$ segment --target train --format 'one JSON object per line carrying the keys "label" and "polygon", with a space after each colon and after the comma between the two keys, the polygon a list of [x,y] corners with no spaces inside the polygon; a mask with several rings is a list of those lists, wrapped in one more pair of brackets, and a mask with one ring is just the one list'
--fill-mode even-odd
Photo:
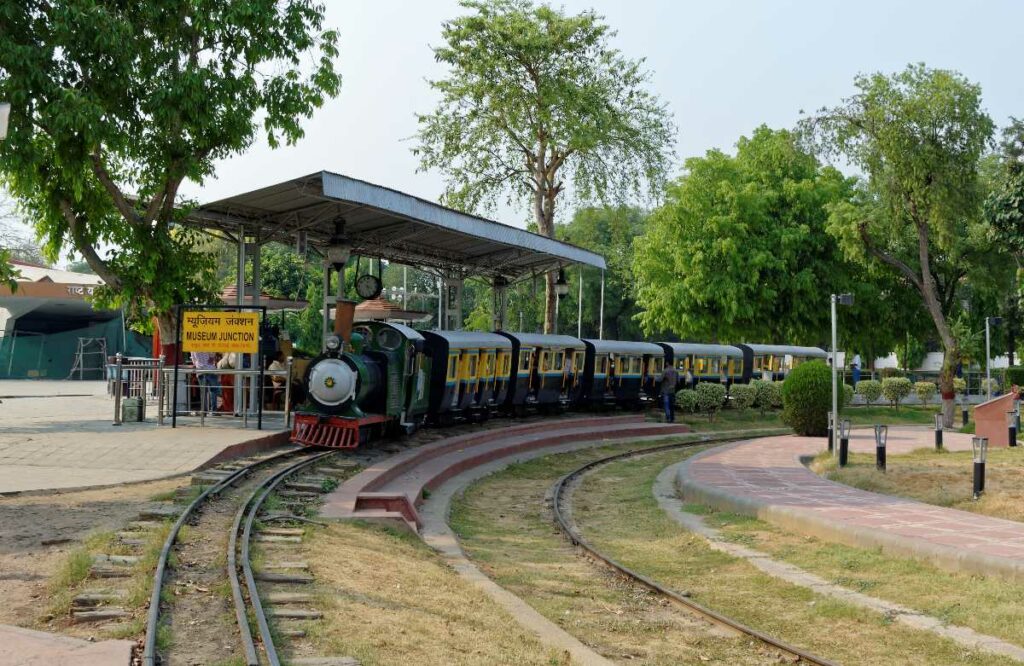
{"label": "train", "polygon": [[361,447],[376,439],[410,434],[425,424],[446,425],[461,421],[483,421],[496,414],[555,413],[573,409],[643,409],[660,393],[660,380],[667,363],[676,366],[681,377],[691,377],[693,382],[746,383],[756,378],[781,380],[792,367],[811,359],[827,359],[827,352],[815,347],[745,344],[737,345],[580,339],[569,336],[511,332],[419,331],[405,325],[377,321],[353,322],[349,313],[336,320],[335,333],[326,338],[323,353],[310,362],[303,377],[306,401],[295,413],[290,441],[305,446],[345,449]]}

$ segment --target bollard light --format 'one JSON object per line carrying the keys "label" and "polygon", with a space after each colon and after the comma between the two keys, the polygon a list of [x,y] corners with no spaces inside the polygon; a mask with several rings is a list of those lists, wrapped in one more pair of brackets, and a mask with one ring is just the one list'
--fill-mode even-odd
{"label": "bollard light", "polygon": [[848,457],[849,439],[851,427],[851,423],[849,419],[843,419],[839,424],[839,467],[845,467],[848,462]]}
{"label": "bollard light", "polygon": [[935,415],[935,447],[937,451],[943,449],[943,415],[939,413]]}
{"label": "bollard light", "polygon": [[876,468],[884,472],[886,468],[886,453],[887,431],[887,425],[875,425],[874,427],[876,446]]}
{"label": "bollard light", "polygon": [[969,417],[968,396],[967,398],[966,389],[962,399],[961,405],[962,411],[962,424],[965,428],[968,425]]}
{"label": "bollard light", "polygon": [[985,466],[987,457],[988,437],[972,437],[973,465],[973,497],[976,501],[984,493],[985,480]]}
{"label": "bollard light", "polygon": [[1008,446],[1013,447],[1017,446],[1017,410],[1008,410],[1006,414],[1008,437]]}

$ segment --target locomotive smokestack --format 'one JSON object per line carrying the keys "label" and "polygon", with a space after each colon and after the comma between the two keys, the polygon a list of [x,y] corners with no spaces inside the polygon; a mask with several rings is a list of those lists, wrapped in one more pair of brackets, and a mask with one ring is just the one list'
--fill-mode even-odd
{"label": "locomotive smokestack", "polygon": [[352,332],[356,302],[352,300],[338,298],[336,302],[334,325],[334,333],[340,337],[346,344],[350,344]]}

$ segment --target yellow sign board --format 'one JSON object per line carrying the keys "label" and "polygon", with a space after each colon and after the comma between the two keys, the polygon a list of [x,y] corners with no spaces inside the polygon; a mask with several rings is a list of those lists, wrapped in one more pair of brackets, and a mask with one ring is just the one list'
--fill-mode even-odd
{"label": "yellow sign board", "polygon": [[198,311],[185,311],[182,315],[182,352],[218,352],[258,353],[259,331],[259,312]]}

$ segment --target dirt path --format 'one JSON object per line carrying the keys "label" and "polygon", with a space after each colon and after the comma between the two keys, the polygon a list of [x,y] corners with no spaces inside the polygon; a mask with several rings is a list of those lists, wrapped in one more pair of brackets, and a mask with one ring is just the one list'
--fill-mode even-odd
{"label": "dirt path", "polygon": [[[80,546],[89,535],[117,528],[135,519],[141,506],[148,504],[154,496],[170,492],[186,483],[188,479],[172,479],[110,488],[72,492],[0,497],[0,600],[0,624],[9,624],[40,629],[54,629],[54,618],[45,617],[50,579],[70,551]],[[86,628],[71,633],[91,632]]]}

